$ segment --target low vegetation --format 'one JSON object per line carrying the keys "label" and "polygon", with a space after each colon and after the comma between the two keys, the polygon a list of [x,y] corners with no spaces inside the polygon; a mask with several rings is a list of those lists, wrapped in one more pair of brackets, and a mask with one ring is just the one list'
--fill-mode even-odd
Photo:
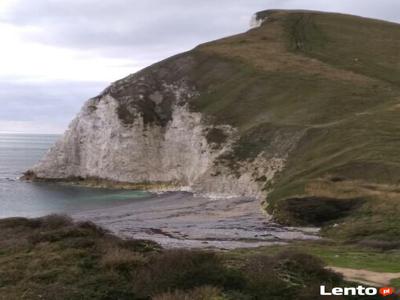
{"label": "low vegetation", "polygon": [[281,213],[275,217],[280,219],[283,223],[297,225],[310,225],[321,226],[327,224],[331,224],[335,221],[351,214],[355,210],[362,205],[363,201],[362,199],[339,199],[323,197],[305,197],[301,198],[291,198],[278,203],[278,208]]}
{"label": "low vegetation", "polygon": [[50,216],[37,219],[15,218],[0,220],[0,299],[154,299],[158,300],[179,299],[203,300],[278,299],[318,299],[319,284],[323,283],[328,286],[345,285],[341,276],[324,268],[323,260],[308,254],[300,248],[272,248],[267,251],[230,252],[226,253],[220,252],[185,250],[163,250],[153,242],[137,240],[122,240],[108,233],[91,223],[75,223],[66,217],[58,216]]}
{"label": "low vegetation", "polygon": [[356,245],[342,244],[335,241],[325,241],[305,242],[298,242],[285,245],[277,245],[252,249],[240,249],[229,252],[227,255],[232,261],[240,261],[246,257],[266,253],[274,255],[283,251],[288,251],[305,253],[320,258],[325,264],[330,266],[357,269],[364,269],[376,272],[400,273],[400,250],[394,249],[384,251],[380,249],[363,245]]}

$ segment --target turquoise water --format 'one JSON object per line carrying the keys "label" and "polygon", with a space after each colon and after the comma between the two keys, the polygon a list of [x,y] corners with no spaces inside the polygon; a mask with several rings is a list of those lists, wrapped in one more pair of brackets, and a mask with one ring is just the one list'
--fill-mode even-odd
{"label": "turquoise water", "polygon": [[36,217],[46,215],[52,213],[60,213],[65,214],[100,208],[104,208],[128,203],[151,196],[148,192],[105,189],[100,189],[77,187],[65,185],[42,183],[31,183],[19,181],[17,178],[21,176],[23,172],[32,166],[40,159],[59,137],[58,135],[7,134],[0,134],[0,218],[17,216],[32,217]]}

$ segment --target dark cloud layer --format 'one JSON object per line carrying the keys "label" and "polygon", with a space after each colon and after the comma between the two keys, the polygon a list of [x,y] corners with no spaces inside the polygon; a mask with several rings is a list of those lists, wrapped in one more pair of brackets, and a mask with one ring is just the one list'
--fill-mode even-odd
{"label": "dark cloud layer", "polygon": [[[400,22],[400,0],[337,0],[333,1],[317,0],[206,0],[199,1],[179,0],[16,0],[7,13],[0,16],[0,22],[11,24],[21,29],[23,39],[42,44],[90,53],[106,57],[132,60],[132,65],[143,67],[147,64],[189,49],[200,43],[247,30],[251,15],[260,10],[276,8],[293,9],[310,9],[348,13]],[[0,120],[31,120],[38,123],[44,120],[66,125],[82,104],[83,100],[96,93],[104,83],[87,83],[69,82],[63,83],[51,81],[38,84],[24,84],[9,81],[0,83]]]}

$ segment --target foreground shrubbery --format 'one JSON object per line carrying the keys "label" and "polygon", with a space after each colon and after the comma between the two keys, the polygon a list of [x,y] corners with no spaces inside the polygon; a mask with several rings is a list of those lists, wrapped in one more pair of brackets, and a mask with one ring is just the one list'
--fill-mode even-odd
{"label": "foreground shrubbery", "polygon": [[203,300],[210,299],[244,299],[316,299],[320,283],[330,286],[342,284],[341,278],[336,274],[324,269],[320,260],[308,255],[296,252],[284,252],[273,257],[266,255],[253,255],[241,260],[232,261],[223,253],[183,250],[161,250],[157,244],[147,241],[124,241],[111,235],[91,223],[74,223],[66,217],[50,216],[45,218],[35,219],[16,218],[0,220],[0,299],[152,299],[160,300],[179,299]]}

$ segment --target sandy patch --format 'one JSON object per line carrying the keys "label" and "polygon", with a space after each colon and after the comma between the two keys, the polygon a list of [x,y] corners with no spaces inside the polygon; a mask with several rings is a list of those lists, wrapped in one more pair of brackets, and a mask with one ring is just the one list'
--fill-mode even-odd
{"label": "sandy patch", "polygon": [[378,287],[388,286],[393,279],[400,278],[400,273],[394,273],[376,272],[367,270],[359,269],[355,269],[336,267],[329,267],[329,269],[342,274],[346,280],[353,281],[373,286]]}

